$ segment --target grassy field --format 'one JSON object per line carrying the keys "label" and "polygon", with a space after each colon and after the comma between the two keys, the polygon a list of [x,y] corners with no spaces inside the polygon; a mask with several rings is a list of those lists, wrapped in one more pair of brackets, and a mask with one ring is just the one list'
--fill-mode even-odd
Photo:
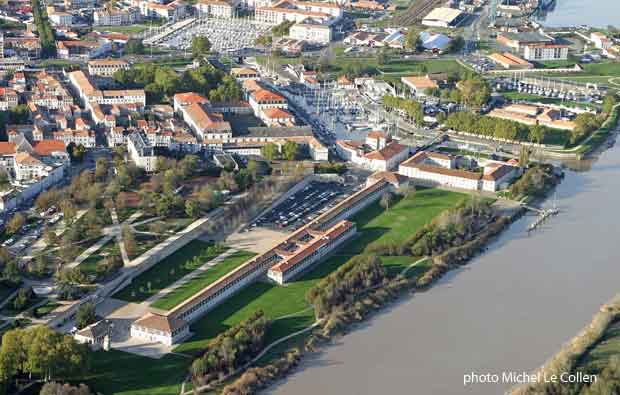
{"label": "grassy field", "polygon": [[[151,26],[147,24],[133,24],[135,25],[119,26],[99,26],[93,27],[93,30],[98,31],[112,32],[126,34],[137,34],[142,32],[148,30]],[[155,28],[159,25],[153,23],[153,28]]]}
{"label": "grassy field", "polygon": [[[209,341],[225,330],[245,319],[260,308],[273,320],[267,334],[267,343],[309,326],[314,320],[314,312],[305,299],[306,292],[317,282],[346,262],[354,255],[362,253],[370,245],[387,241],[402,241],[446,209],[453,207],[465,198],[464,194],[435,189],[420,189],[414,194],[397,202],[388,210],[383,210],[377,202],[354,217],[360,235],[330,257],[297,280],[284,287],[261,282],[250,285],[211,311],[191,326],[193,337],[176,347],[174,351],[185,354],[200,355]],[[136,395],[140,394],[173,395],[179,394],[179,386],[192,360],[176,355],[170,355],[158,361],[114,351],[109,353],[97,352],[94,356],[93,371],[97,372],[88,382],[96,390],[109,394]],[[414,256],[380,258],[391,274],[397,274],[404,268],[417,260]],[[287,342],[261,359],[261,363],[266,363],[292,344]],[[428,262],[423,262],[408,272],[408,276],[418,276],[428,269]],[[290,340],[292,342],[304,340],[302,336]],[[167,273],[165,268],[160,273]],[[141,367],[137,372],[135,366]]]}
{"label": "grassy field", "polygon": [[[192,258],[196,257],[207,250],[212,244],[204,242],[198,240],[194,240],[183,247],[134,279],[131,285],[122,290],[113,297],[130,302],[141,302],[156,294],[161,290],[187,274],[193,271],[207,261],[192,262]],[[215,258],[216,255],[210,255],[207,260]]]}
{"label": "grassy field", "polygon": [[92,354],[91,376],[87,378],[86,382],[93,390],[108,395],[114,394],[119,395],[179,395],[181,384],[187,373],[187,369],[191,362],[189,358],[170,354],[158,360],[119,351],[112,350],[107,352],[103,351],[98,351]]}
{"label": "grassy field", "polygon": [[225,258],[214,266],[189,281],[162,298],[154,302],[151,306],[163,310],[169,310],[173,308],[206,287],[251,258],[257,254],[247,251],[240,250]]}

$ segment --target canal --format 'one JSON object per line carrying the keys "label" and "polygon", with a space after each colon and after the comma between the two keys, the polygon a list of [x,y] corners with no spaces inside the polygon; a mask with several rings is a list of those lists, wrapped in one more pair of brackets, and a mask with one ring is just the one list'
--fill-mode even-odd
{"label": "canal", "polygon": [[469,373],[501,373],[505,371],[531,371],[539,366],[590,321],[597,308],[619,291],[617,279],[620,275],[620,252],[618,248],[618,197],[620,193],[620,148],[614,147],[602,154],[588,171],[568,171],[556,194],[562,213],[548,222],[538,231],[528,237],[526,228],[535,218],[526,216],[512,225],[486,252],[463,269],[451,273],[429,291],[409,297],[371,319],[318,354],[305,359],[296,373],[266,393],[277,395],[338,395],[417,394],[458,395],[462,394],[497,395],[510,387],[504,384],[463,385],[463,375]]}

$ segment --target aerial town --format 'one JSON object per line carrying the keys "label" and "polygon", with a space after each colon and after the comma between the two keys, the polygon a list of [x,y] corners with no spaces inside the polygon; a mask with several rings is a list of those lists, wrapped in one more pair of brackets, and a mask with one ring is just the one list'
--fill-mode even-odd
{"label": "aerial town", "polygon": [[[377,394],[334,377],[322,385],[311,369],[295,370],[309,354],[319,355],[362,321],[382,321],[379,310],[420,292],[430,298],[449,271],[456,285],[463,266],[514,239],[525,243],[548,237],[570,216],[557,196],[565,185],[581,183],[596,190],[600,183],[573,180],[595,172],[596,158],[613,152],[620,113],[620,28],[601,22],[546,24],[565,5],[557,0],[0,0],[0,394],[246,395],[273,389],[275,394]],[[620,335],[608,329],[620,321],[620,302],[614,300],[603,307],[605,324],[593,338],[616,342],[608,359],[587,365],[598,339],[574,354],[564,373],[578,375],[583,381],[561,394],[617,394],[595,384],[597,378],[618,386]],[[517,380],[489,390],[469,366],[465,383],[481,385],[476,393],[543,394],[547,389]],[[451,389],[420,386],[420,393],[462,394],[463,377],[444,379],[461,384]],[[553,353],[549,349],[520,370],[533,370]],[[387,393],[407,393],[412,389],[396,379]],[[414,354],[406,362],[413,371],[429,361]],[[550,344],[564,344],[577,325]],[[303,388],[287,377],[310,377]],[[556,373],[553,363],[537,372]]]}

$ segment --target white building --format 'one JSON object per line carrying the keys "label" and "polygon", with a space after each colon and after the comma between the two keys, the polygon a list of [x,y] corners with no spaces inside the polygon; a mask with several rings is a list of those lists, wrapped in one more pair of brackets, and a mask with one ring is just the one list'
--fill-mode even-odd
{"label": "white building", "polygon": [[88,63],[88,71],[90,75],[96,76],[100,76],[109,77],[113,76],[116,71],[123,69],[129,69],[129,63],[123,60],[119,59],[98,59],[96,60],[90,60]]}
{"label": "white building", "polygon": [[134,24],[140,20],[140,9],[131,6],[130,8],[121,10],[122,9],[111,9],[113,10],[102,9],[96,10],[93,14],[94,26],[117,26]]}
{"label": "white building", "polygon": [[285,21],[291,21],[300,23],[309,18],[322,23],[332,24],[341,18],[343,14],[342,8],[335,3],[327,2],[302,1],[288,0],[283,0],[272,6],[260,7],[256,7],[255,13],[255,17],[258,22],[268,23],[277,25]]}
{"label": "white building", "polygon": [[441,27],[445,28],[454,27],[458,26],[463,19],[464,13],[460,10],[451,8],[443,7],[439,7],[434,9],[422,20],[422,24],[426,26],[437,27]]}
{"label": "white building", "polygon": [[19,97],[16,91],[12,89],[0,87],[0,111],[7,111],[17,106]]}
{"label": "white building", "polygon": [[297,23],[290,27],[289,34],[290,38],[298,40],[303,40],[312,43],[324,44],[325,45],[332,41],[332,28],[327,25],[309,23],[303,22],[305,23]]}
{"label": "white building", "polygon": [[233,17],[235,13],[235,7],[233,4],[223,0],[200,0],[194,5],[199,15],[217,18],[229,19]]}
{"label": "white building", "polygon": [[72,26],[73,17],[71,13],[59,11],[49,12],[48,16],[53,25],[58,26]]}
{"label": "white building", "polygon": [[384,171],[395,170],[401,162],[409,157],[410,149],[408,146],[402,145],[394,141],[389,142],[380,148],[373,150],[362,142],[346,140],[338,140],[336,143],[336,150],[342,158],[364,168],[375,171]]}
{"label": "white building", "polygon": [[612,39],[608,38],[605,34],[598,32],[592,32],[590,36],[590,38],[596,47],[597,48],[606,50],[612,47],[614,43]]}
{"label": "white building", "polygon": [[444,186],[467,190],[480,190],[494,192],[507,187],[512,180],[520,174],[520,168],[501,162],[492,162],[484,167],[483,173],[455,168],[455,158],[449,155],[425,151],[421,151],[406,161],[400,164],[398,172],[402,175],[409,177],[417,184],[427,186]]}
{"label": "white building", "polygon": [[564,44],[550,43],[541,43],[537,44],[529,44],[524,46],[524,59],[531,61],[541,61],[564,60],[568,59],[568,52],[569,46]]}
{"label": "white building", "polygon": [[146,136],[140,132],[132,133],[127,136],[127,150],[130,158],[137,166],[143,169],[147,172],[152,172],[156,170],[156,162],[157,158],[154,152],[154,148],[149,142]]}
{"label": "white building", "polygon": [[151,313],[148,314],[137,320],[131,324],[130,335],[132,337],[150,342],[155,342],[164,344],[168,346],[178,343],[190,334],[187,322],[182,319]]}

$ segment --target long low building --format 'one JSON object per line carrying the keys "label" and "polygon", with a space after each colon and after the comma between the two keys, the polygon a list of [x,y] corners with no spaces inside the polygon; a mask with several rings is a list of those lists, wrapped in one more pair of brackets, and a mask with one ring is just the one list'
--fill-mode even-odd
{"label": "long low building", "polygon": [[[347,219],[379,199],[383,193],[394,186],[387,177],[379,177],[367,186],[339,203],[331,209],[285,238],[274,247],[242,264],[179,305],[164,314],[149,313],[132,324],[132,336],[150,341],[172,344],[185,336],[189,322],[199,318],[234,294],[257,280],[268,278],[280,284],[288,282],[319,262],[349,239],[356,234],[356,226]],[[163,325],[162,322],[177,323]]]}

